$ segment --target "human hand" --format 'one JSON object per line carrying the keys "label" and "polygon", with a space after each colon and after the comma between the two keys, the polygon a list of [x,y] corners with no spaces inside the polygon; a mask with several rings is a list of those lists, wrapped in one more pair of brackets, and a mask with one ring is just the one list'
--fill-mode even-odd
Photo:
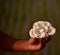
{"label": "human hand", "polygon": [[28,42],[28,46],[27,44],[28,48],[28,51],[38,51],[44,48],[46,45],[51,39],[50,35],[49,37],[43,38],[30,38]]}

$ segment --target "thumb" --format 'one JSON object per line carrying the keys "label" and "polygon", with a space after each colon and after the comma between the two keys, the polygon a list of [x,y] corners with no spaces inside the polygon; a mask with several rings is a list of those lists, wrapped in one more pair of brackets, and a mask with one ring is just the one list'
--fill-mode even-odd
{"label": "thumb", "polygon": [[30,44],[33,44],[34,43],[36,38],[30,38],[29,41]]}

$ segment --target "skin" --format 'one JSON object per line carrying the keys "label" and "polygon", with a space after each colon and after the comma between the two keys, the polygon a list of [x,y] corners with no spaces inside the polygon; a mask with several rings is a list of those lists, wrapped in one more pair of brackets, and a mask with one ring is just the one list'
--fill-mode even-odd
{"label": "skin", "polygon": [[0,31],[0,49],[6,51],[21,52],[28,52],[26,51],[32,52],[39,51],[44,48],[49,41],[50,41],[51,37],[50,36],[46,38],[38,39],[40,38],[30,38],[27,40],[20,40],[12,38],[12,36],[10,36]]}

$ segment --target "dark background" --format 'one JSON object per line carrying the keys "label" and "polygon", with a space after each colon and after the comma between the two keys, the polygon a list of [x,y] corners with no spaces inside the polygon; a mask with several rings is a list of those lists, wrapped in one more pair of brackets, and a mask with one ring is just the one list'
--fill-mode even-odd
{"label": "dark background", "polygon": [[0,0],[0,29],[4,32],[9,35],[12,35],[14,38],[19,39],[28,39],[29,37],[29,33],[28,33],[30,29],[32,26],[32,25],[35,21],[42,20],[47,20],[47,21],[51,22],[51,23],[55,28],[56,26],[56,33],[53,37],[52,39],[47,45],[44,49],[38,52],[12,52],[4,51],[0,50],[0,55],[60,55],[60,0]]}

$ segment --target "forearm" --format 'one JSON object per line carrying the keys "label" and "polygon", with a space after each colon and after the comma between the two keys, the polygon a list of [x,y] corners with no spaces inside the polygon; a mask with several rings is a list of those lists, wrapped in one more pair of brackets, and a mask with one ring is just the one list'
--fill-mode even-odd
{"label": "forearm", "polygon": [[16,51],[21,51],[19,52],[24,51],[28,51],[28,41],[26,40],[19,40],[15,42],[13,46],[13,50]]}
{"label": "forearm", "polygon": [[27,45],[27,40],[19,40],[12,38],[4,33],[0,31],[0,49],[7,51],[27,51],[27,47],[26,49]]}

